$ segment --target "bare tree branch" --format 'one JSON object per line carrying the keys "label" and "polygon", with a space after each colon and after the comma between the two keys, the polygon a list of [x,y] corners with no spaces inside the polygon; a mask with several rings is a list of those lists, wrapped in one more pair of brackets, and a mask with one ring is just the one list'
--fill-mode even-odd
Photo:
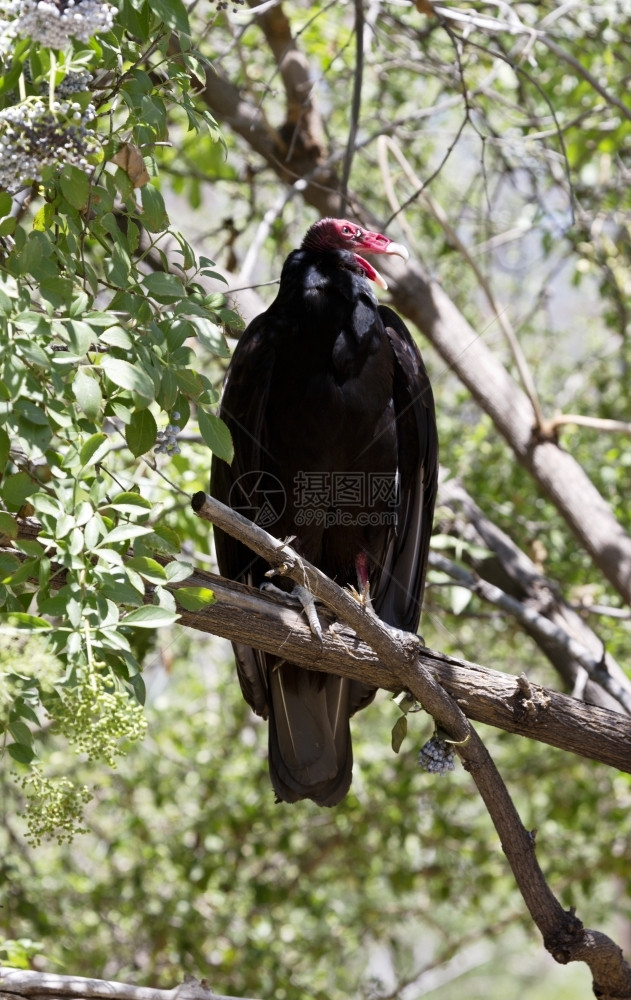
{"label": "bare tree branch", "polygon": [[252,1000],[252,998],[239,998],[217,994],[210,988],[205,980],[199,981],[187,976],[184,983],[170,990],[165,990],[135,986],[121,982],[22,970],[8,967],[0,967],[0,1000],[19,1000],[23,998],[30,1000],[44,1000],[49,997],[58,1000]]}
{"label": "bare tree branch", "polygon": [[204,493],[196,493],[191,503],[195,512],[246,544],[273,567],[272,575],[284,575],[306,587],[373,648],[393,676],[398,676],[406,687],[449,735],[466,769],[470,772],[495,826],[522,896],[550,954],[561,964],[579,960],[588,963],[593,976],[595,996],[601,997],[631,998],[631,970],[617,945],[599,932],[586,930],[573,911],[565,912],[548,885],[535,857],[534,834],[524,828],[504,783],[484,745],[455,701],[419,663],[420,644],[417,637],[391,628],[365,609],[348,593],[303,559],[284,542],[275,539],[262,529]]}
{"label": "bare tree branch", "polygon": [[619,433],[627,436],[631,436],[631,424],[627,422],[605,418],[601,418],[575,414],[556,414],[549,422],[549,427],[552,432],[556,432],[557,428],[564,425],[572,425],[585,427],[608,433]]}
{"label": "bare tree branch", "polygon": [[[621,713],[602,709],[517,677],[426,648],[419,648],[418,663],[449,692],[469,718],[593,759],[631,773],[631,720]],[[260,592],[198,569],[186,582],[186,586],[203,586],[212,589],[216,602],[197,612],[180,611],[182,625],[256,647],[276,655],[280,649],[289,660],[307,668],[342,675],[397,693],[405,686],[403,678],[389,670],[384,663],[356,633],[321,611],[320,616],[323,632],[322,645],[315,640],[299,608],[294,609],[272,594]]]}
{"label": "bare tree branch", "polygon": [[430,565],[447,573],[460,585],[479,595],[482,599],[500,608],[512,616],[526,629],[541,638],[547,643],[556,643],[568,658],[573,658],[587,673],[590,678],[598,683],[631,714],[631,693],[623,686],[610,676],[603,667],[602,658],[598,660],[583,646],[566,633],[559,629],[545,617],[491,583],[437,552],[432,552],[430,556]]}
{"label": "bare tree branch", "polygon": [[631,681],[612,655],[604,647],[602,641],[589,625],[559,594],[557,585],[543,574],[526,554],[516,546],[512,539],[488,518],[459,482],[451,478],[439,483],[439,511],[448,509],[455,520],[451,523],[443,523],[441,529],[487,549],[491,555],[478,557],[467,554],[466,559],[480,575],[547,619],[556,627],[560,636],[548,638],[545,630],[538,630],[525,619],[522,624],[575,694],[588,702],[619,711],[619,700],[608,695],[598,681],[593,683],[580,663],[573,658],[561,636],[577,642],[625,692],[627,698],[631,696]]}
{"label": "bare tree branch", "polygon": [[[524,676],[517,677],[421,646],[417,651],[418,662],[455,700],[469,718],[579,755],[631,773],[631,720],[620,712],[606,710],[533,683]],[[171,587],[176,599],[178,586],[196,586],[211,589],[215,597],[214,603],[194,612],[179,607],[181,625],[256,647],[270,653],[278,654],[279,650],[291,661],[310,669],[341,675],[397,693],[405,687],[405,679],[387,666],[359,636],[325,611],[320,611],[323,635],[321,644],[315,640],[300,608],[289,607],[286,601],[198,568],[189,578]],[[30,520],[20,525],[19,538],[37,538],[40,531],[37,522]],[[59,588],[65,584],[65,572],[53,564],[52,586]],[[13,548],[0,548],[0,552],[20,556]],[[150,604],[154,588],[148,587],[145,599]]]}
{"label": "bare tree branch", "polygon": [[616,95],[609,92],[600,82],[581,62],[555,42],[546,31],[531,25],[524,24],[520,19],[514,5],[506,3],[496,5],[504,9],[505,19],[494,18],[471,11],[449,8],[434,4],[434,11],[444,19],[464,23],[468,28],[475,27],[491,33],[506,32],[515,36],[527,36],[526,55],[535,42],[540,42],[562,61],[568,64],[581,77],[610,105],[618,109],[626,119],[631,120],[631,108],[623,103]]}

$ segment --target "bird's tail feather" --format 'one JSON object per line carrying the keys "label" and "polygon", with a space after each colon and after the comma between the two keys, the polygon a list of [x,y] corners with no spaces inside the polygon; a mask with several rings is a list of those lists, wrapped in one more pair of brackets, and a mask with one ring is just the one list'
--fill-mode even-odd
{"label": "bird's tail feather", "polygon": [[352,771],[352,749],[350,736],[349,717],[353,710],[351,690],[354,684],[346,679],[314,672],[285,662],[270,667],[269,765],[272,784],[279,799],[292,803],[306,797],[325,807],[335,805],[344,797],[350,786]]}

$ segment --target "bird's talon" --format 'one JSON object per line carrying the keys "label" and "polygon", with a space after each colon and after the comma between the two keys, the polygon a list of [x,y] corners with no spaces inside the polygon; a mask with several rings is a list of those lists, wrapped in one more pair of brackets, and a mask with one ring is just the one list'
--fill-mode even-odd
{"label": "bird's talon", "polygon": [[305,612],[312,633],[318,637],[321,643],[323,642],[323,633],[319,621],[315,607],[315,597],[305,588],[296,584],[293,589],[292,595],[298,598]]}
{"label": "bird's talon", "polygon": [[275,584],[271,582],[264,582],[260,584],[259,589],[261,592],[268,593],[285,598],[291,598],[292,594],[288,593],[280,588]]}

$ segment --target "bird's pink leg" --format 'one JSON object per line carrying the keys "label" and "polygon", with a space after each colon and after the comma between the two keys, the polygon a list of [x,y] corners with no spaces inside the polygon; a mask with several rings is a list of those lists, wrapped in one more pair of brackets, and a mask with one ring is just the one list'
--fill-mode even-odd
{"label": "bird's pink leg", "polygon": [[361,605],[372,610],[372,604],[369,591],[369,566],[367,554],[361,551],[356,557],[355,561]]}

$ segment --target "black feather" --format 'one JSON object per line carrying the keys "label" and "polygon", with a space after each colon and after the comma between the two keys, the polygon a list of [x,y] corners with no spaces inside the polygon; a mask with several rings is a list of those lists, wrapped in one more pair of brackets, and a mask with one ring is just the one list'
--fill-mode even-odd
{"label": "black feather", "polygon": [[[278,296],[269,309],[250,324],[238,343],[228,373],[220,411],[232,434],[236,456],[231,466],[213,457],[211,493],[257,521],[279,538],[294,535],[297,550],[341,585],[357,584],[356,564],[359,556],[367,562],[374,610],[389,624],[412,632],[418,628],[436,491],[438,451],[432,392],[422,358],[406,326],[390,308],[379,306],[368,281],[353,252],[338,250],[299,249],[290,254],[283,268]],[[290,802],[307,797],[321,805],[335,805],[350,787],[352,764],[349,717],[373,699],[372,687],[306,669],[241,645],[235,645],[238,674],[244,696],[255,712],[269,718],[270,774],[278,798]],[[215,529],[216,549],[220,571],[227,577],[260,586],[269,567],[240,543]]]}

